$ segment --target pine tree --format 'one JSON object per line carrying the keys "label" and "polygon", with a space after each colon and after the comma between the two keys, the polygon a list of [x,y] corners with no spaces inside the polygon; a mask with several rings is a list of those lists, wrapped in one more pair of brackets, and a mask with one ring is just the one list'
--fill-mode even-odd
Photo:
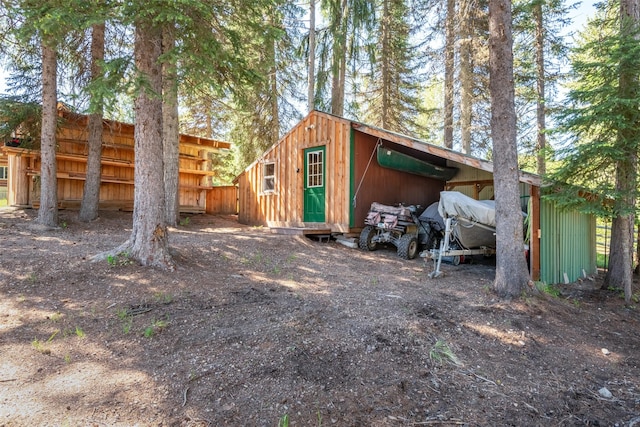
{"label": "pine tree", "polygon": [[510,298],[519,296],[525,291],[530,280],[527,270],[523,247],[523,222],[520,206],[519,174],[517,160],[516,122],[514,98],[515,94],[513,74],[511,3],[507,0],[489,0],[489,19],[490,37],[489,44],[490,60],[491,126],[494,157],[494,186],[496,198],[496,272],[494,288],[500,296]]}
{"label": "pine tree", "polygon": [[640,44],[638,40],[638,8],[636,2],[631,5],[624,3],[617,12],[605,8],[599,12],[599,17],[590,22],[578,47],[572,55],[572,69],[575,81],[568,95],[568,105],[558,117],[560,128],[569,139],[569,144],[557,153],[562,160],[561,168],[549,175],[549,180],[555,183],[555,190],[546,196],[561,206],[577,209],[613,219],[610,252],[610,262],[604,286],[624,288],[627,301],[631,298],[632,258],[633,252],[632,237],[635,202],[638,198],[637,155],[640,145],[640,119],[638,74],[640,69]]}
{"label": "pine tree", "polygon": [[[87,140],[88,152],[85,179],[82,200],[80,208],[79,217],[80,221],[92,221],[98,217],[99,201],[101,177],[101,169],[103,122],[103,113],[104,107],[102,98],[98,93],[91,99],[93,107],[88,119],[88,142]],[[101,63],[104,59],[105,41],[105,23],[100,23],[92,25],[91,58],[91,78],[93,82],[99,81],[103,73]]]}
{"label": "pine tree", "polygon": [[410,38],[411,28],[409,24],[409,11],[404,0],[381,0],[380,18],[374,31],[378,36],[376,43],[372,50],[378,53],[370,58],[371,64],[371,73],[362,78],[367,82],[364,93],[362,94],[363,118],[366,122],[386,129],[406,134],[416,134],[418,129],[417,118],[421,111],[420,100],[418,96],[420,86],[418,81],[420,64],[415,60],[414,48],[411,44]]}

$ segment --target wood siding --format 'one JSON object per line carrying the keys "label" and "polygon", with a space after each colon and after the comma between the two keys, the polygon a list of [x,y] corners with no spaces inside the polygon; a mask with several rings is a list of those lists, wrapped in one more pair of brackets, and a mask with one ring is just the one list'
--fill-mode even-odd
{"label": "wood siding", "polygon": [[[245,224],[275,227],[294,227],[329,228],[335,232],[348,232],[361,228],[370,205],[374,201],[391,204],[401,203],[426,205],[438,200],[440,191],[444,188],[444,182],[383,168],[373,159],[368,171],[366,167],[378,138],[352,129],[350,121],[318,112],[312,112],[260,158],[246,169],[237,179],[239,190],[239,221]],[[304,149],[323,146],[326,150],[325,169],[326,182],[325,223],[304,223]],[[264,165],[268,163],[275,163],[275,187],[273,191],[263,192]],[[362,175],[366,175],[356,198],[356,207],[352,207],[353,195]],[[351,149],[353,131],[353,159]],[[350,169],[353,160],[354,170]]]}
{"label": "wood siding", "polygon": [[[372,203],[376,202],[388,205],[394,205],[402,203],[404,205],[420,205],[425,208],[432,203],[438,201],[440,192],[444,189],[444,182],[439,180],[384,168],[379,166],[373,153],[379,141],[383,146],[398,150],[402,148],[398,145],[371,135],[355,131],[355,142],[354,159],[355,163],[354,186],[354,191],[361,187],[355,196],[354,221],[354,228],[358,229],[363,227],[366,215]],[[404,149],[405,153],[419,155],[419,153],[411,153]],[[439,160],[428,159],[435,163]]]}
{"label": "wood siding", "polygon": [[207,191],[206,208],[206,213],[211,214],[220,214],[222,215],[237,214],[238,210],[238,191],[236,186],[216,186]]}
{"label": "wood siding", "polygon": [[[102,177],[100,189],[100,208],[105,209],[132,209],[134,190],[134,125],[104,120],[103,132]],[[82,197],[86,170],[88,147],[87,117],[66,112],[59,112],[63,120],[57,133],[58,200],[61,208],[78,208]],[[218,173],[211,170],[210,154],[230,149],[229,143],[186,135],[180,135],[179,158],[179,203],[181,212],[206,212],[207,192],[213,188],[211,180]],[[3,147],[2,151],[9,164],[9,173],[8,204],[13,205],[32,206],[37,207],[39,203],[39,189],[40,157],[38,151],[23,148]],[[210,209],[217,210],[217,206]]]}
{"label": "wood siding", "polygon": [[[349,155],[350,122],[320,112],[312,112],[271,148],[257,161],[248,167],[237,179],[239,190],[239,221],[245,224],[275,227],[305,227],[330,228],[335,231],[347,231],[349,226],[349,178],[350,174]],[[304,194],[304,150],[313,147],[325,147],[325,178],[326,200],[325,204],[326,222],[321,224],[304,224]],[[263,191],[264,165],[271,162],[275,164],[274,191]]]}

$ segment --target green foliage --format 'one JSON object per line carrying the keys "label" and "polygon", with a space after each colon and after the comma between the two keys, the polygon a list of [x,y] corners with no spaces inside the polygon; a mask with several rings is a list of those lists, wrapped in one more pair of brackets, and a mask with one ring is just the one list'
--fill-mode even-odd
{"label": "green foliage", "polygon": [[545,283],[546,282],[535,282],[535,285],[538,290],[539,291],[555,298],[558,298],[561,294],[560,289],[553,285]]}
{"label": "green foliage", "polygon": [[279,420],[278,423],[278,427],[288,427],[289,425],[289,418],[288,414],[284,414]]}
{"label": "green foliage", "polygon": [[36,338],[31,342],[32,347],[37,351],[43,354],[51,354],[51,350],[41,341]]}
{"label": "green foliage", "polygon": [[162,292],[156,292],[153,296],[154,301],[158,303],[165,304],[169,304],[174,301],[173,300],[173,295]]}
{"label": "green foliage", "polygon": [[106,259],[108,264],[112,267],[121,266],[131,265],[135,262],[131,258],[129,252],[121,252],[115,255],[108,254]]}
{"label": "green foliage", "polygon": [[367,46],[370,54],[368,59],[371,63],[371,72],[363,78],[364,84],[362,90],[363,96],[362,103],[364,110],[363,118],[365,122],[404,134],[415,134],[418,129],[418,117],[422,110],[420,91],[420,69],[422,65],[418,60],[411,42],[410,11],[406,1],[387,1],[377,12],[381,15],[377,21],[375,11],[364,9],[361,23],[365,28],[369,27],[376,40],[372,46]]}
{"label": "green foliage", "polygon": [[0,98],[0,115],[3,119],[0,123],[0,138],[2,142],[14,136],[20,137],[20,148],[39,149],[41,118],[41,107],[38,103],[25,101],[22,97],[14,96],[4,96]]}
{"label": "green foliage", "polygon": [[76,326],[75,331],[76,336],[81,339],[84,339],[86,336],[85,332],[80,327]]}
{"label": "green foliage", "polygon": [[165,329],[168,325],[168,321],[164,320],[153,320],[150,326],[146,327],[143,332],[143,336],[146,338],[151,338],[156,334],[160,332]]}
{"label": "green foliage", "polygon": [[462,366],[462,362],[458,358],[446,342],[442,340],[437,340],[430,350],[429,355],[430,360],[435,362],[441,364],[445,362],[452,364],[456,366]]}
{"label": "green foliage", "polygon": [[[618,15],[601,10],[598,18],[590,22],[571,58],[574,82],[570,87],[567,107],[557,114],[560,132],[567,137],[567,143],[557,154],[563,164],[546,178],[554,184],[544,197],[554,201],[561,207],[572,208],[606,217],[613,217],[632,213],[636,207],[623,203],[631,196],[630,191],[637,193],[637,178],[632,165],[640,147],[640,109],[638,105],[638,85],[637,72],[640,68],[640,44],[636,39],[638,32],[621,33]],[[619,173],[628,175],[620,180],[615,180]],[[605,199],[621,201],[621,203],[606,203]],[[625,75],[637,77],[624,80]]]}

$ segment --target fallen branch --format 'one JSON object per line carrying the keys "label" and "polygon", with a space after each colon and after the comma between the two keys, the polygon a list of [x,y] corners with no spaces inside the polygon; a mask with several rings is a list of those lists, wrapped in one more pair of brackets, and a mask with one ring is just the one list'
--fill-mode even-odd
{"label": "fallen branch", "polygon": [[189,390],[189,387],[187,386],[184,391],[183,394],[183,401],[181,406],[184,407],[186,405],[187,401],[187,394]]}
{"label": "fallen branch", "polygon": [[479,379],[496,386],[500,386],[497,383],[491,380],[476,374],[475,373],[471,371],[466,371],[470,374],[474,376]]}

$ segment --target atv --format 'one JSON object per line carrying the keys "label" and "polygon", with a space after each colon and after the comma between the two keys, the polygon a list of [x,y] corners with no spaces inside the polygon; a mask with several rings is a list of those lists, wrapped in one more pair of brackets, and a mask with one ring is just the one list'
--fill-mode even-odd
{"label": "atv", "polygon": [[373,251],[377,249],[378,245],[390,243],[396,246],[398,256],[406,260],[414,259],[417,255],[421,246],[430,248],[437,247],[442,237],[442,230],[433,219],[419,217],[420,206],[410,205],[389,206],[373,202],[365,220],[365,226],[359,236],[359,246],[362,250]]}

